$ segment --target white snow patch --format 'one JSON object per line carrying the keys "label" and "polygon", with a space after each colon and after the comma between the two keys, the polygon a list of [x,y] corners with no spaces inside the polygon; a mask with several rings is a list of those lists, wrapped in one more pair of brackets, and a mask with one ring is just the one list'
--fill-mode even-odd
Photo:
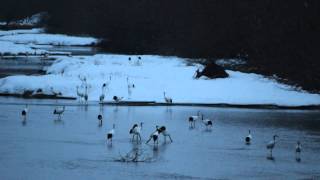
{"label": "white snow patch", "polygon": [[[109,83],[106,96],[106,100],[110,101],[114,95],[122,97],[126,100],[142,100],[164,102],[163,92],[166,91],[167,96],[171,97],[174,102],[216,103],[243,104],[270,104],[291,106],[310,105],[320,105],[320,95],[307,93],[302,91],[298,92],[289,86],[278,83],[273,80],[267,79],[260,75],[243,73],[234,71],[227,71],[231,77],[227,78],[210,80],[200,79],[193,79],[193,75],[197,68],[201,68],[201,65],[187,66],[185,60],[177,57],[147,56],[141,56],[142,60],[138,61],[138,56],[131,56],[131,61],[127,60],[129,56],[123,55],[96,55],[94,56],[72,57],[58,57],[54,64],[47,69],[47,75],[39,76],[13,76],[0,79],[0,92],[17,93],[21,93],[25,90],[35,90],[41,87],[44,93],[51,94],[51,87],[56,91],[62,92],[64,96],[72,96],[76,97],[76,86],[80,86],[81,82],[78,76],[86,77],[89,87],[89,100],[94,101],[98,101],[101,93],[101,87],[103,83]],[[131,88],[131,95],[128,88],[127,77],[129,77],[129,82],[134,84],[136,88]]]}

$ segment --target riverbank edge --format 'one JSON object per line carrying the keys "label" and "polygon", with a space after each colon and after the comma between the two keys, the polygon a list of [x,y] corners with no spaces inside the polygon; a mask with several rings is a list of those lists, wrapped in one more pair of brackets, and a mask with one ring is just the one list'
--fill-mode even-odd
{"label": "riverbank edge", "polygon": [[[73,102],[40,103],[42,102],[36,103],[26,103],[30,105],[34,105],[61,106],[155,106],[164,106],[171,107],[169,106],[194,107],[203,107],[224,108],[228,108],[251,109],[257,109],[290,110],[320,110],[320,105],[314,105],[292,106],[286,106],[271,104],[239,104],[217,103],[178,103],[180,102],[174,103],[167,103],[152,101],[123,101],[119,102],[107,101],[101,103],[97,101],[89,101],[87,104],[83,103],[77,103],[76,98],[74,97],[51,97],[53,96],[32,98],[30,97],[26,98],[21,96],[8,96],[8,95],[4,97],[18,97],[24,99],[39,99],[43,100],[48,99],[59,99]],[[21,102],[16,103],[8,102],[0,102],[1,105],[23,105],[27,102]]]}

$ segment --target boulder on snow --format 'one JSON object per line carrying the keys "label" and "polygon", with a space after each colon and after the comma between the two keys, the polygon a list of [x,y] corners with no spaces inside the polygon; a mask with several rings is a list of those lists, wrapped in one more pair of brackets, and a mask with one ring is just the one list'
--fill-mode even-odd
{"label": "boulder on snow", "polygon": [[214,63],[210,63],[208,64],[207,64],[205,68],[200,72],[200,70],[197,70],[196,73],[196,78],[200,78],[201,76],[205,76],[211,79],[218,78],[224,78],[229,77],[229,75],[224,69],[224,68]]}

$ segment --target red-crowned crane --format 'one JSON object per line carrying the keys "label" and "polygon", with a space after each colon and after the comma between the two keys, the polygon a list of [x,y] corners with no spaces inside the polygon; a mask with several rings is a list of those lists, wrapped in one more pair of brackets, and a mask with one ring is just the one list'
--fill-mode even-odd
{"label": "red-crowned crane", "polygon": [[124,97],[113,96],[113,100],[117,103],[119,103],[123,98]]}
{"label": "red-crowned crane", "polygon": [[300,154],[302,150],[300,141],[297,141],[297,144],[295,149],[297,154]]}
{"label": "red-crowned crane", "polygon": [[62,119],[61,118],[62,113],[63,114],[65,110],[65,106],[61,107],[56,107],[53,112],[53,114],[58,115],[58,120]]}
{"label": "red-crowned crane", "polygon": [[97,118],[98,118],[99,123],[99,127],[101,127],[103,123],[103,117],[100,113]]}
{"label": "red-crowned crane", "polygon": [[131,129],[130,128],[129,134],[132,134],[132,140],[133,142],[136,136],[137,141],[141,141],[141,134],[140,136],[143,124],[141,121],[140,125],[136,124],[135,123]]}
{"label": "red-crowned crane", "polygon": [[209,118],[205,119],[204,120],[204,116],[202,113],[201,119],[203,123],[206,127],[206,128],[210,128],[214,125],[213,124],[212,120],[208,119]]}
{"label": "red-crowned crane", "polygon": [[128,95],[128,99],[131,99],[132,91],[133,87],[134,89],[135,87],[134,83],[133,83],[129,81],[129,77],[127,77],[127,85]]}
{"label": "red-crowned crane", "polygon": [[276,137],[278,137],[278,135],[274,135],[273,138],[274,139],[270,141],[266,146],[266,148],[270,150],[270,157],[272,157],[272,153],[274,146],[275,148],[276,141]]}
{"label": "red-crowned crane", "polygon": [[104,101],[106,88],[107,84],[105,82],[102,86],[102,90],[101,94],[99,98],[100,103],[102,103]]}
{"label": "red-crowned crane", "polygon": [[197,115],[190,116],[188,119],[190,126],[190,127],[194,128],[195,126],[196,121],[199,119],[200,119],[200,110],[199,112],[198,110]]}
{"label": "red-crowned crane", "polygon": [[172,98],[166,96],[166,92],[164,91],[163,93],[165,102],[169,104],[172,104],[173,100],[172,102]]}
{"label": "red-crowned crane", "polygon": [[302,149],[300,141],[297,141],[296,148],[295,146],[296,157],[296,161],[298,162],[302,161],[301,160],[300,156]]}
{"label": "red-crowned crane", "polygon": [[28,112],[28,105],[26,104],[24,109],[21,111],[21,115],[22,115],[24,122],[26,120]]}
{"label": "red-crowned crane", "polygon": [[158,145],[159,135],[162,134],[164,136],[165,140],[166,143],[166,137],[169,137],[170,141],[173,142],[171,137],[169,133],[167,131],[165,126],[161,126],[159,129],[159,126],[156,126],[156,128],[155,132],[153,132],[150,136],[149,140],[145,143],[148,144],[151,139],[154,141],[154,145]]}
{"label": "red-crowned crane", "polygon": [[113,128],[107,133],[107,141],[109,141],[112,145],[112,141],[115,133],[115,124],[113,124]]}
{"label": "red-crowned crane", "polygon": [[250,144],[251,144],[252,137],[251,132],[249,129],[249,133],[245,138],[245,143],[249,145]]}
{"label": "red-crowned crane", "polygon": [[77,94],[77,95],[79,99],[80,104],[82,101],[83,100],[84,100],[85,93],[79,91],[79,86],[76,86]]}

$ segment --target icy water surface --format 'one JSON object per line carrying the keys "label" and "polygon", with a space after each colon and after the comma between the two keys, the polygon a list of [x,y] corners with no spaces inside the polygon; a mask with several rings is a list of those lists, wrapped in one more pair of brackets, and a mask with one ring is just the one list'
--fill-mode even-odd
{"label": "icy water surface", "polygon": [[[23,179],[38,180],[75,179],[79,180],[86,179],[230,179],[320,179],[320,111],[267,110],[187,107],[126,107],[104,106],[103,111],[104,121],[102,127],[98,126],[97,116],[100,110],[100,106],[90,106],[86,108],[79,106],[67,106],[61,121],[57,121],[57,119],[52,113],[55,106],[49,105],[30,105],[27,120],[24,124],[20,115],[23,105],[5,104],[1,102],[0,107],[0,179],[8,180]],[[148,145],[144,143],[157,125],[166,125],[174,143],[164,143],[161,136],[158,148],[154,148],[153,144]],[[115,161],[134,148],[139,148],[146,157],[150,157],[151,161],[139,163],[125,163]],[[195,115],[199,109],[206,116],[214,119],[213,128],[208,131],[201,122],[196,122],[196,128],[190,130],[187,118],[191,115]],[[142,132],[143,143],[139,144],[130,141],[129,130],[133,124],[141,121],[145,123]],[[267,159],[266,143],[270,141],[275,133],[280,137],[273,152],[274,160]],[[112,146],[105,141],[106,132],[111,129],[113,122],[116,126],[116,131]],[[298,139],[302,142],[301,162],[297,161],[295,157],[295,144]],[[249,128],[253,134],[253,143],[249,145],[244,145],[244,138],[248,132]]]}

